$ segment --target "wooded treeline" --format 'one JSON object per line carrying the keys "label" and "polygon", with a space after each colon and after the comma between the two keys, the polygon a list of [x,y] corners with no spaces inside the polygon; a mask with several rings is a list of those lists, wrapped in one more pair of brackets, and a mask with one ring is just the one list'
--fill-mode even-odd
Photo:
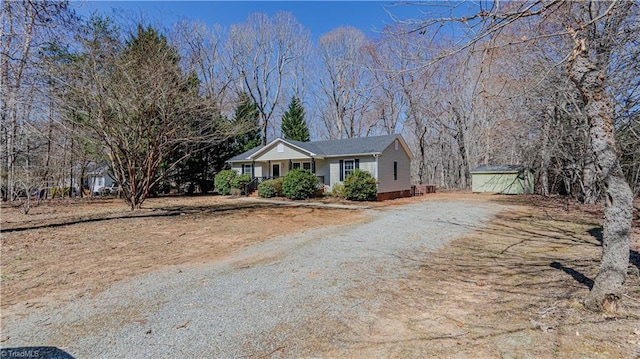
{"label": "wooded treeline", "polygon": [[[485,164],[523,164],[535,171],[536,192],[543,194],[561,193],[589,203],[602,197],[604,189],[590,139],[587,112],[581,91],[567,74],[567,63],[576,43],[569,30],[610,4],[606,2],[570,3],[552,8],[558,2],[533,2],[547,12],[533,13],[459,48],[460,39],[473,39],[474,34],[456,26],[429,27],[441,20],[397,21],[371,36],[351,27],[336,28],[313,42],[308,31],[290,13],[253,14],[243,23],[226,28],[185,21],[164,32],[144,24],[111,21],[108,17],[77,18],[66,2],[6,1],[2,3],[0,108],[2,159],[1,171],[3,200],[11,200],[37,189],[80,185],[93,163],[108,163],[133,206],[138,206],[150,192],[175,183],[194,184],[207,191],[210,181],[229,156],[284,134],[281,127],[283,115],[297,98],[312,139],[335,139],[401,132],[413,148],[414,181],[449,188],[470,188],[470,169]],[[615,140],[622,170],[636,197],[640,192],[640,60],[638,4],[632,3],[606,41],[607,49],[600,59],[605,62],[604,95],[613,110]],[[481,16],[469,16],[465,25],[480,24]]]}

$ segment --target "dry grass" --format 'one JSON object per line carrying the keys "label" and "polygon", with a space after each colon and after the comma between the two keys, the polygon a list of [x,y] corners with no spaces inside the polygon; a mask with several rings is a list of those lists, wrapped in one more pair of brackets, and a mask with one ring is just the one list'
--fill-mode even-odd
{"label": "dry grass", "polygon": [[[440,193],[419,198],[406,199],[370,204],[374,206],[401,205],[417,201],[497,201],[510,207],[486,226],[434,253],[426,254],[417,260],[415,255],[407,258],[408,273],[400,279],[355,289],[346,295],[368,312],[365,317],[337,319],[333,316],[312,319],[307,326],[283,329],[295,343],[295,353],[336,357],[493,357],[516,358],[560,357],[567,358],[634,358],[640,356],[640,279],[637,274],[640,263],[640,225],[636,208],[632,243],[633,257],[622,308],[617,314],[599,314],[586,311],[581,304],[596,273],[601,249],[599,242],[602,207],[583,206],[560,199],[545,200],[537,197],[493,196],[464,193]],[[281,234],[329,224],[340,224],[366,220],[360,211],[276,207],[272,205],[246,204],[240,206],[231,200],[219,197],[157,199],[148,202],[142,218],[101,219],[128,215],[127,207],[119,201],[53,203],[34,208],[29,216],[21,215],[17,209],[2,207],[2,228],[32,228],[2,234],[2,308],[6,309],[15,304],[39,306],[39,302],[50,300],[61,302],[105,289],[112,283],[168,266],[196,264],[220,259],[253,244]],[[291,346],[274,347],[270,356],[284,356],[293,352]],[[78,224],[47,228],[48,224],[70,221]],[[368,307],[371,298],[382,306]]]}
{"label": "dry grass", "polygon": [[623,308],[616,314],[593,313],[584,309],[581,301],[586,295],[596,273],[601,249],[599,241],[601,208],[532,197],[494,197],[512,208],[498,216],[485,228],[479,229],[434,254],[428,254],[420,261],[406,259],[411,272],[399,281],[381,283],[372,288],[360,288],[352,293],[354,302],[376,298],[385,302],[381,307],[369,308],[369,317],[324,324],[333,329],[308,352],[325,352],[330,357],[469,357],[539,358],[544,357],[581,358],[635,358],[640,356],[640,279],[637,274],[640,231],[636,217],[632,246],[634,256],[626,288]]}
{"label": "dry grass", "polygon": [[173,197],[147,200],[144,210],[131,213],[125,204],[118,200],[102,200],[97,202],[77,201],[54,201],[34,207],[31,214],[25,216],[17,209],[6,207],[2,208],[1,289],[1,307],[3,311],[16,304],[39,307],[46,301],[55,301],[58,305],[74,298],[96,293],[105,289],[113,283],[169,266],[194,264],[219,260],[250,246],[280,235],[326,225],[337,225],[365,220],[360,212],[346,210],[284,207],[271,204],[247,203],[224,197]]}

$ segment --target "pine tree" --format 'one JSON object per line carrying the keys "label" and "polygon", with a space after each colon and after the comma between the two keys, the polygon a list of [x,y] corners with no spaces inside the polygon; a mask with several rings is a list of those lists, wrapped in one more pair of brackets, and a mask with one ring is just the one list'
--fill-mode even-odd
{"label": "pine tree", "polygon": [[304,118],[305,114],[304,109],[300,100],[298,97],[293,97],[286,112],[284,114],[282,120],[281,128],[283,136],[286,139],[294,140],[304,142],[310,141],[309,129]]}
{"label": "pine tree", "polygon": [[236,150],[237,154],[247,151],[261,144],[261,140],[259,122],[259,114],[257,106],[246,93],[241,93],[235,112],[233,120],[236,125],[241,124],[248,127],[248,130],[243,134],[236,137]]}

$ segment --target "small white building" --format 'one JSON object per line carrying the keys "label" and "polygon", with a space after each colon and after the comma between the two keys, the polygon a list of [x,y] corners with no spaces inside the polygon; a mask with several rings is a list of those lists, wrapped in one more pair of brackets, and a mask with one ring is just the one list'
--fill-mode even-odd
{"label": "small white building", "polygon": [[106,187],[111,187],[116,184],[115,180],[111,174],[109,167],[105,165],[95,168],[87,173],[85,182],[84,187],[90,191],[94,194],[100,193],[101,190]]}

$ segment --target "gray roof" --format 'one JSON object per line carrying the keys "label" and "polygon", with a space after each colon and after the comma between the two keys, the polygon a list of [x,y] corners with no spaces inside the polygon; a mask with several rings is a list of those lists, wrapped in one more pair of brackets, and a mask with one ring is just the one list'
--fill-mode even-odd
{"label": "gray roof", "polygon": [[[381,153],[401,135],[398,134],[357,138],[334,140],[307,142],[303,142],[285,139],[286,142],[322,157],[349,155],[372,154]],[[259,146],[232,158],[227,162],[233,162],[246,161],[252,155],[261,150],[265,146]]]}
{"label": "gray roof", "polygon": [[471,171],[471,173],[518,173],[524,170],[526,166],[517,164],[519,165],[491,165],[481,166],[476,168]]}
{"label": "gray roof", "polygon": [[248,160],[246,159],[261,149],[264,148],[264,145],[260,145],[240,154],[233,157],[226,162],[235,162]]}

